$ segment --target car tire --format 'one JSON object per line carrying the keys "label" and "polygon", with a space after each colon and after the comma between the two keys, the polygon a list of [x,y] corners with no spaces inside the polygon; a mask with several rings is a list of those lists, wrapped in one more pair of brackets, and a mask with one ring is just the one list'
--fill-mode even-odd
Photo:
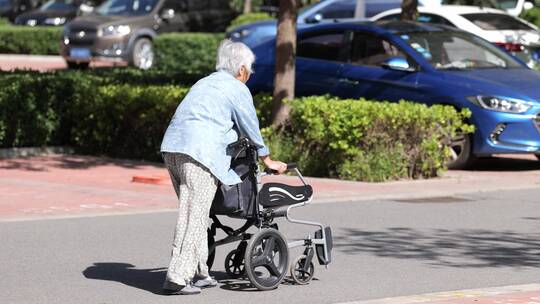
{"label": "car tire", "polygon": [[134,43],[131,51],[129,60],[129,64],[140,69],[146,70],[152,67],[154,63],[154,56],[153,45],[151,40],[147,38],[138,38]]}
{"label": "car tire", "polygon": [[473,143],[471,134],[458,134],[452,141],[450,147],[452,154],[452,158],[448,161],[447,166],[450,169],[458,170],[462,169],[466,169],[473,165],[477,158],[472,152]]}
{"label": "car tire", "polygon": [[68,61],[66,62],[69,69],[86,69],[88,68],[90,63],[88,62],[81,62],[81,63],[70,61]]}

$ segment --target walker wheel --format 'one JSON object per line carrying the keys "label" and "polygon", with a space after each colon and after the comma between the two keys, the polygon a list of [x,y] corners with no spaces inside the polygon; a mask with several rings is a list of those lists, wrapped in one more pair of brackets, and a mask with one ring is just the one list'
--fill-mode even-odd
{"label": "walker wheel", "polygon": [[245,265],[246,273],[251,283],[259,290],[269,290],[277,288],[284,278],[286,274],[288,266],[288,247],[285,239],[279,231],[271,228],[261,230],[250,239],[245,254]]}
{"label": "walker wheel", "polygon": [[243,276],[245,271],[245,267],[244,258],[241,251],[239,255],[239,249],[235,249],[230,252],[227,255],[225,259],[225,269],[227,274],[232,278],[238,278]]}
{"label": "walker wheel", "polygon": [[299,255],[291,265],[290,271],[293,279],[297,284],[301,285],[305,285],[309,283],[313,277],[315,270],[313,262],[310,262],[309,267],[304,271],[304,267],[306,264],[306,255]]}

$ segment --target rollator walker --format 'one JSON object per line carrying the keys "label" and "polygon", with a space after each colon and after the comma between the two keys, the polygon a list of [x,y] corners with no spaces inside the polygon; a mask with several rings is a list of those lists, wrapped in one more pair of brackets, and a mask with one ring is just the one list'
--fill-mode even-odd
{"label": "rollator walker", "polygon": [[[225,261],[225,272],[232,278],[241,278],[246,276],[258,290],[274,290],[284,279],[288,271],[295,283],[303,285],[310,283],[315,271],[313,260],[316,254],[319,264],[327,267],[331,262],[332,238],[331,228],[315,222],[294,219],[289,215],[292,209],[308,205],[313,197],[313,189],[305,180],[295,164],[288,164],[288,171],[294,172],[302,182],[302,186],[293,186],[277,183],[261,183],[261,177],[275,173],[269,170],[259,172],[257,148],[248,139],[242,138],[228,147],[232,160],[231,166],[242,179],[242,183],[231,187],[222,184],[218,190],[210,212],[213,222],[208,230],[208,240],[209,254],[207,263],[210,269],[214,261],[216,247],[235,242],[240,242],[236,248],[227,254]],[[313,236],[309,235],[304,239],[287,242],[286,238],[279,230],[274,220],[283,217],[290,223],[318,227]],[[218,218],[218,214],[245,220],[245,224],[236,230],[222,224]],[[304,247],[304,252],[289,264],[289,249]],[[215,241],[216,231],[219,227],[227,236],[223,239]],[[254,233],[248,233],[247,230],[253,226],[258,230]]]}

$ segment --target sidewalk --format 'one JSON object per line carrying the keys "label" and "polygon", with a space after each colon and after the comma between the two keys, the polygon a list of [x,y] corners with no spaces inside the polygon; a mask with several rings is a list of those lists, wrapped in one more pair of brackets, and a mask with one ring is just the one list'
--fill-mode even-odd
{"label": "sidewalk", "polygon": [[[21,70],[30,70],[44,72],[58,70],[67,69],[67,65],[61,56],[31,55],[0,54],[0,71],[10,71],[18,69]],[[91,68],[121,66],[125,66],[125,63],[118,63],[103,61],[95,61],[90,64]]]}
{"label": "sidewalk", "polygon": [[[175,209],[176,199],[166,171],[161,164],[69,155],[51,155],[38,157],[0,159],[0,221],[58,217],[86,216],[125,213],[150,212]],[[441,178],[427,180],[405,181],[378,183],[353,182],[319,178],[307,178],[308,182],[313,186],[315,195],[313,203],[330,203],[352,201],[381,200],[395,200],[406,203],[426,203],[465,202],[459,196],[468,193],[535,188],[540,188],[540,163],[529,156],[523,156],[515,159],[499,159],[484,161],[475,171],[449,171]],[[263,180],[295,184],[300,184],[299,178],[292,176],[272,176]]]}
{"label": "sidewalk", "polygon": [[540,304],[540,284],[529,284],[525,285],[507,286],[489,288],[454,291],[427,294],[392,298],[363,301],[340,303],[339,304],[429,304]]}

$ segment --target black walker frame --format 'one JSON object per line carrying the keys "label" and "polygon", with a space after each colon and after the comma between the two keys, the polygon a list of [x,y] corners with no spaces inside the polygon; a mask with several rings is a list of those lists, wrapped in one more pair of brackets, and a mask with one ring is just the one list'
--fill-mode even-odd
{"label": "black walker frame", "polygon": [[[239,278],[246,276],[255,287],[260,290],[270,290],[278,287],[289,270],[293,280],[298,284],[308,284],[314,274],[313,258],[316,255],[320,265],[328,266],[331,261],[332,239],[331,229],[319,223],[308,221],[293,219],[289,213],[292,209],[308,205],[313,199],[313,189],[305,180],[295,164],[288,164],[288,171],[294,172],[302,182],[303,186],[292,186],[284,184],[274,183],[262,184],[261,178],[266,175],[274,173],[268,170],[260,172],[258,164],[258,156],[256,147],[246,138],[242,138],[228,147],[235,151],[233,158],[233,164],[237,161],[244,161],[249,167],[250,181],[255,192],[255,206],[250,206],[252,210],[249,215],[243,217],[246,221],[240,228],[236,229],[223,225],[215,213],[211,212],[212,224],[208,230],[208,241],[209,253],[207,265],[211,268],[214,260],[216,247],[235,242],[239,242],[238,246],[228,254],[225,260],[225,269],[228,275],[233,278]],[[274,220],[284,216],[289,223],[315,226],[319,228],[313,235],[297,241],[287,242]],[[289,248],[304,247],[304,252],[289,265]],[[220,240],[215,240],[217,229],[222,230],[227,236]],[[258,230],[254,234],[247,231],[253,226]],[[230,217],[239,217],[233,214],[224,214]]]}

